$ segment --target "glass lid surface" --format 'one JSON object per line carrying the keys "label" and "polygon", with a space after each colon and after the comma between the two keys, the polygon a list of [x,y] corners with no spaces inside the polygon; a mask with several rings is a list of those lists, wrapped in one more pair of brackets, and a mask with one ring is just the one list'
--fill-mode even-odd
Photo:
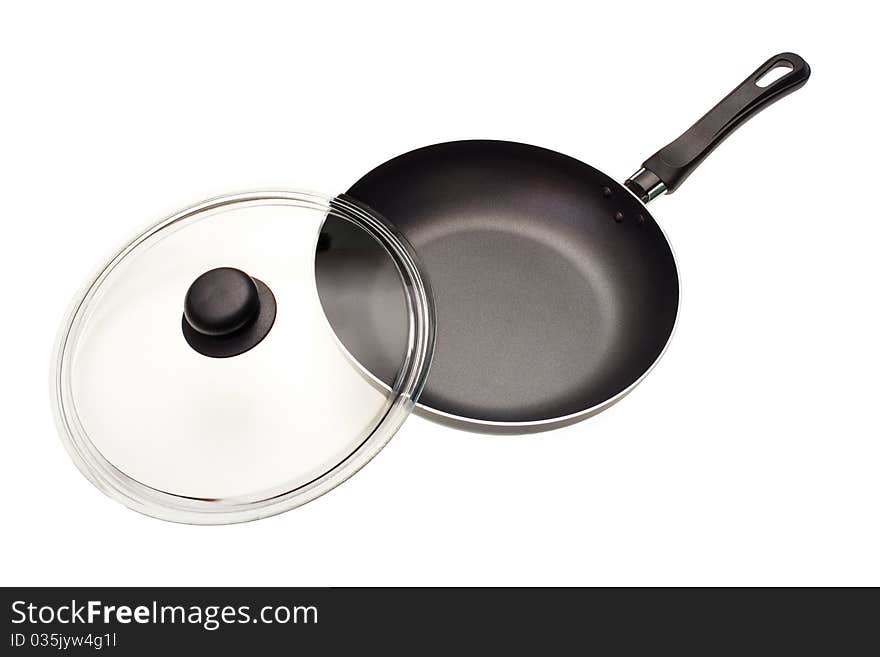
{"label": "glass lid surface", "polygon": [[[323,494],[353,474],[382,448],[410,413],[425,382],[433,348],[434,325],[431,295],[410,247],[383,218],[344,197],[330,198],[295,192],[259,192],[216,198],[183,211],[146,230],[124,247],[83,287],[60,331],[53,375],[53,401],[61,438],[80,470],[101,490],[139,512],[169,520],[207,525],[252,520],[293,508]],[[350,334],[392,317],[395,330],[383,333],[382,344],[370,345],[398,366],[375,376],[351,356],[330,327],[325,310],[316,288],[316,260],[324,270],[322,285],[336,285],[335,304],[367,292],[378,301],[366,312],[346,313]],[[334,252],[370,262],[367,276],[333,271]],[[337,228],[331,235],[324,227],[329,217]]]}

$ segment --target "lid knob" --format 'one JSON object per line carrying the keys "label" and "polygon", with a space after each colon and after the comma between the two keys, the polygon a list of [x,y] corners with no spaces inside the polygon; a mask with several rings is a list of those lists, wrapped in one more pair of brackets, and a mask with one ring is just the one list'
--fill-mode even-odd
{"label": "lid knob", "polygon": [[259,314],[260,303],[256,285],[248,275],[237,269],[225,267],[211,270],[198,277],[189,288],[185,297],[184,314],[187,321],[195,330],[205,335],[218,336],[234,333],[252,321]]}
{"label": "lid knob", "polygon": [[274,323],[276,308],[275,297],[265,284],[242,271],[231,267],[221,267],[203,273],[190,286],[185,296],[182,326],[184,337],[193,349],[206,356],[220,358],[234,356],[248,351],[265,338]]}

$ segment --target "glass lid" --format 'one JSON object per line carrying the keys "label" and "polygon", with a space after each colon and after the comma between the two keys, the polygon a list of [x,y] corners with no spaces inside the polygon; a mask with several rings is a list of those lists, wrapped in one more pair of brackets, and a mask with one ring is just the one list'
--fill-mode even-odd
{"label": "glass lid", "polygon": [[[79,293],[60,331],[53,375],[53,401],[61,437],[78,467],[100,490],[137,511],[167,520],[204,524],[247,521],[279,513],[314,499],[348,478],[374,456],[405,421],[423,387],[431,359],[434,334],[433,308],[429,290],[410,247],[383,218],[345,197],[329,198],[298,192],[260,192],[212,199],[176,214],[144,231],[117,253]],[[369,350],[383,355],[384,371],[375,373],[354,359],[330,326],[326,314],[344,318],[347,335],[382,336]],[[316,284],[316,266],[322,267],[321,286],[334,286],[333,308],[324,308]],[[345,313],[345,301],[366,295],[377,300],[370,308]],[[353,258],[369,264],[353,276],[346,266]]]}

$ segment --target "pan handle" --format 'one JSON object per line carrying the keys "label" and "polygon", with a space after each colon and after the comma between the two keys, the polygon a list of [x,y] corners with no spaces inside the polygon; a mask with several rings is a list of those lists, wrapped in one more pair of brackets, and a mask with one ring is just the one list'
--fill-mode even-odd
{"label": "pan handle", "polygon": [[[624,184],[646,203],[664,192],[672,193],[723,140],[741,125],[777,100],[803,86],[810,76],[810,68],[804,59],[794,53],[786,52],[771,57],[744,81],[677,139],[661,149],[644,162],[641,169],[630,177]],[[790,69],[787,73],[767,84],[759,84],[767,73],[778,68]]]}

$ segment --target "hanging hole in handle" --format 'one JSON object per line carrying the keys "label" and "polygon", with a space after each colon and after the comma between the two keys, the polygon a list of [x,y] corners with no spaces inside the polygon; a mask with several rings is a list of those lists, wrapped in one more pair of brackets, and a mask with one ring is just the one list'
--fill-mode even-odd
{"label": "hanging hole in handle", "polygon": [[782,78],[793,70],[793,66],[787,62],[780,62],[774,66],[757,80],[755,84],[759,87],[764,88]]}

